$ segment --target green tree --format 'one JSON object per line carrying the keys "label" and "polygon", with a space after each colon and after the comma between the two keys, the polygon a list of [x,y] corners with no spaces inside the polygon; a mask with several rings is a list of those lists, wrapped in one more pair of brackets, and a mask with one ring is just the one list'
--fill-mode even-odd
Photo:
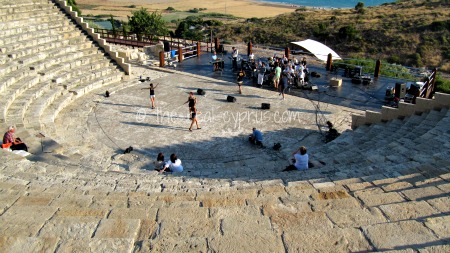
{"label": "green tree", "polygon": [[79,18],[80,16],[81,18],[81,10],[79,9],[75,0],[67,0],[67,4],[72,7],[72,11],[78,12],[77,13]]}
{"label": "green tree", "polygon": [[168,30],[166,26],[166,22],[162,19],[162,15],[157,12],[149,13],[146,8],[142,8],[137,11],[132,11],[132,17],[128,16],[130,31],[136,34],[139,41],[142,41],[143,35],[148,35],[152,41],[154,36],[164,35],[168,34]]}
{"label": "green tree", "polygon": [[110,22],[112,26],[112,32],[114,37],[116,37],[117,33],[117,29],[116,26],[115,21],[112,14],[110,16]]}
{"label": "green tree", "polygon": [[358,13],[363,14],[365,13],[364,4],[363,2],[358,2],[355,7],[355,9]]}

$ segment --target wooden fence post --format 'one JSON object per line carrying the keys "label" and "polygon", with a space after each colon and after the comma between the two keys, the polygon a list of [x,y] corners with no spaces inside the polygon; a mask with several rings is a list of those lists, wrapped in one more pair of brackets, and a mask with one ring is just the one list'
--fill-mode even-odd
{"label": "wooden fence post", "polygon": [[285,49],[285,55],[288,60],[290,57],[290,49],[291,48],[287,47]]}
{"label": "wooden fence post", "polygon": [[379,60],[377,60],[376,63],[374,75],[375,78],[378,78],[380,73],[381,67],[381,61]]}
{"label": "wooden fence post", "polygon": [[201,44],[198,40],[197,42],[197,56],[198,58],[201,54]]}
{"label": "wooden fence post", "polygon": [[164,51],[160,51],[159,53],[160,67],[164,67],[165,63],[165,56]]}
{"label": "wooden fence post", "polygon": [[218,38],[216,38],[218,37],[214,38],[215,46],[215,50],[217,53],[220,46],[220,42]]}
{"label": "wooden fence post", "polygon": [[248,43],[247,54],[248,56],[252,54],[252,43],[250,40]]}
{"label": "wooden fence post", "polygon": [[178,49],[178,61],[181,62],[183,61],[183,50],[181,46],[179,46]]}
{"label": "wooden fence post", "polygon": [[327,58],[326,69],[327,71],[331,71],[332,67],[332,55],[333,54],[329,53]]}

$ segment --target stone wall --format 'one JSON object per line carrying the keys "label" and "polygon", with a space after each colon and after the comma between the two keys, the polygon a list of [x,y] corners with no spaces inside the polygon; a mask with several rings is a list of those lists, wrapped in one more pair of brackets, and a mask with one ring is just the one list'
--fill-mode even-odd
{"label": "stone wall", "polygon": [[87,32],[98,45],[106,51],[109,55],[125,72],[128,76],[131,72],[131,65],[125,62],[125,58],[119,57],[118,53],[112,50],[111,46],[107,44],[106,40],[100,38],[100,34],[94,32],[94,28],[89,28],[89,24],[83,21],[83,18],[78,16],[77,12],[72,11],[72,7],[67,4],[67,1],[61,0],[52,0],[57,4],[68,14],[69,14],[76,23],[81,26],[83,30]]}
{"label": "stone wall", "polygon": [[366,125],[378,123],[395,119],[405,117],[435,109],[438,110],[442,108],[446,108],[450,107],[450,94],[440,93],[435,93],[434,98],[435,99],[416,98],[416,104],[413,104],[401,102],[399,103],[398,108],[394,108],[385,106],[382,107],[381,112],[378,112],[367,110],[364,115],[352,115],[352,128],[354,129],[362,125]]}

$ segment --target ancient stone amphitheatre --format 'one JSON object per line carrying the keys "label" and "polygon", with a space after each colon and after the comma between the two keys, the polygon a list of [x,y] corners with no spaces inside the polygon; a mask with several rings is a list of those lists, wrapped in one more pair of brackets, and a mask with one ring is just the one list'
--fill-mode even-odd
{"label": "ancient stone amphitheatre", "polygon": [[[1,149],[0,176],[0,252],[343,252],[391,251],[400,252],[449,252],[450,232],[450,128],[449,95],[436,93],[433,100],[418,99],[416,105],[401,104],[398,109],[384,108],[378,113],[361,111],[329,104],[320,104],[321,116],[337,123],[343,134],[331,143],[323,144],[316,124],[317,102],[290,96],[283,102],[275,92],[248,87],[240,97],[234,84],[179,72],[126,64],[83,25],[79,25],[60,7],[61,1],[35,0],[0,0],[0,67],[1,125],[5,132],[9,125],[17,125],[17,135],[27,142],[32,154],[26,158]],[[307,171],[282,173],[291,152],[300,145],[306,145],[316,165]],[[161,175],[152,169],[158,151],[178,154],[185,167],[184,173]],[[187,116],[187,92],[205,88],[208,96],[199,98],[201,130],[187,131],[190,122]],[[263,130],[268,148],[259,150],[247,144],[245,138],[253,126]],[[142,73],[157,84],[157,109],[149,109],[148,90],[140,90],[148,84],[137,81]],[[261,101],[269,101],[272,107],[262,119],[259,115]],[[225,96],[235,94],[238,103],[226,103]],[[275,141],[283,143],[280,152],[269,148]],[[131,145],[135,148],[130,154],[123,154],[123,149]],[[112,97],[103,97],[107,89]]]}

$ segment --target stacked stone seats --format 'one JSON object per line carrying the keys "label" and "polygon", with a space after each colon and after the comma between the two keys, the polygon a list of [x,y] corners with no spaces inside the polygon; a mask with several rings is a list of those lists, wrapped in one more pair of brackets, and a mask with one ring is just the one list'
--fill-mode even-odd
{"label": "stacked stone seats", "polygon": [[[111,92],[126,87],[127,83],[111,80],[101,84],[98,80],[123,74],[109,64],[102,65],[105,60],[102,52],[80,33],[80,37],[74,32],[64,44],[52,45],[60,42],[61,38],[33,52],[35,46],[5,47],[1,43],[1,78],[13,72],[21,77],[8,76],[8,84],[1,83],[0,95],[7,103],[2,105],[2,125],[22,123],[32,140],[34,131],[44,131],[64,145],[95,150],[92,154],[72,157],[56,156],[28,160],[0,149],[0,252],[265,252],[358,252],[381,251],[420,252],[449,252],[450,197],[449,131],[450,116],[448,108],[441,108],[382,123],[359,127],[355,130],[345,132],[337,139],[323,147],[309,148],[313,158],[327,164],[302,172],[281,173],[282,164],[278,161],[248,164],[247,168],[213,163],[197,164],[179,175],[160,175],[154,171],[126,172],[101,171],[112,161],[90,159],[96,155],[100,158],[112,153],[105,152],[94,142],[83,143],[78,136],[83,135],[88,140],[92,138],[86,130],[87,120],[101,94],[107,89]],[[47,5],[56,11],[55,16],[63,15],[46,0],[0,1],[0,13],[16,13],[15,7],[36,10]],[[62,28],[57,32],[69,33],[78,29],[66,19],[68,28]],[[36,24],[34,29],[47,29],[53,22]],[[62,49],[70,60],[65,60],[56,48]],[[15,32],[32,32],[16,28]],[[86,80],[79,78],[83,71]],[[75,120],[79,124],[66,124]],[[110,73],[104,69],[116,70]],[[9,16],[6,20],[16,20]]]}
{"label": "stacked stone seats", "polygon": [[[52,1],[36,0],[32,1],[23,0],[19,1],[1,1],[0,11],[1,15],[0,30],[0,98],[1,102],[0,121],[3,128],[9,125],[16,125],[23,131],[22,136],[34,136],[37,132],[46,133],[45,126],[50,125],[62,109],[74,100],[95,89],[121,82],[124,76],[123,71],[105,54],[104,50],[100,48],[62,11]],[[44,134],[50,138],[48,134]]]}

